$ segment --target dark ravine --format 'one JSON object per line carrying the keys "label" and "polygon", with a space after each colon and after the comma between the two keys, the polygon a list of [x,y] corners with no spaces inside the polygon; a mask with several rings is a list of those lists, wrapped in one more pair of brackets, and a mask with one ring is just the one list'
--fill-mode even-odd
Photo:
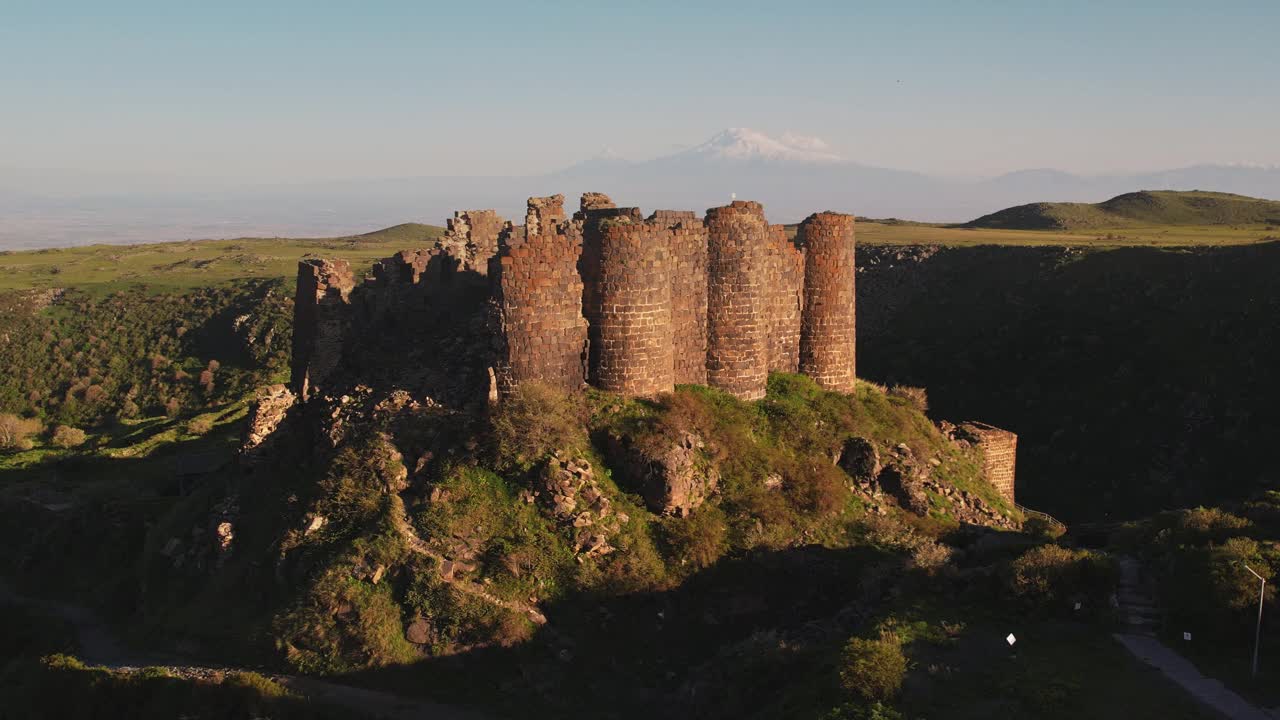
{"label": "dark ravine", "polygon": [[927,387],[935,417],[978,417],[1019,433],[1019,501],[1071,522],[1124,519],[1163,509],[1243,496],[1276,478],[1271,439],[1280,428],[1280,378],[1270,369],[1280,347],[1280,241],[1247,246],[1191,249],[1020,247],[859,246],[858,251],[858,365],[861,376],[877,382]]}
{"label": "dark ravine", "polygon": [[[174,654],[135,650],[120,641],[111,627],[90,608],[65,602],[37,599],[20,594],[0,579],[0,604],[28,606],[71,625],[80,648],[79,657],[87,663],[126,673],[139,671],[145,668],[162,668],[174,676],[193,679],[206,678],[230,672],[263,672],[259,669],[197,663]],[[389,720],[484,720],[487,716],[471,710],[332,682],[309,676],[263,673],[272,680],[313,701],[361,713],[361,717],[382,718]]]}

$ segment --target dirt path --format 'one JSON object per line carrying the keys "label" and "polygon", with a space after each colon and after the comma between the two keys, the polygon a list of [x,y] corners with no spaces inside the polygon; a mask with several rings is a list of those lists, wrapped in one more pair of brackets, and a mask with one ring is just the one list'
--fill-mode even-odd
{"label": "dirt path", "polygon": [[266,673],[250,668],[185,664],[174,657],[161,654],[132,651],[119,641],[107,624],[90,609],[67,603],[44,601],[20,595],[0,581],[0,602],[33,607],[68,623],[74,628],[80,646],[79,659],[88,664],[122,672],[137,672],[146,667],[159,667],[177,676],[195,679],[216,677],[223,674],[237,672],[256,672],[270,678],[300,695],[314,701],[350,709],[372,717],[390,720],[492,720],[487,716],[475,711],[419,699],[345,685],[312,677]]}
{"label": "dirt path", "polygon": [[396,530],[406,542],[412,552],[433,558],[441,569],[439,579],[457,590],[488,603],[526,615],[534,624],[543,625],[547,622],[545,615],[535,606],[530,604],[505,600],[491,594],[479,583],[458,579],[443,571],[447,559],[432,548],[418,536],[406,514],[402,501],[394,495],[392,512]]}

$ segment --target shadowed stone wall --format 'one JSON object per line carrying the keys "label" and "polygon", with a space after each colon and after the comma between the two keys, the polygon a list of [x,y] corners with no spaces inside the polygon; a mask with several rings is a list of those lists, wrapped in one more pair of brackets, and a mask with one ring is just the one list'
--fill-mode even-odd
{"label": "shadowed stone wall", "polygon": [[745,201],[736,201],[727,206],[709,209],[706,216],[708,235],[708,322],[707,379],[709,384],[743,399],[757,399],[765,396],[768,370],[767,334],[769,327],[768,305],[764,283],[768,259],[769,228],[760,203]]}
{"label": "shadowed stone wall", "polygon": [[795,373],[799,371],[801,313],[804,300],[805,255],[802,249],[788,237],[784,225],[771,225],[770,230],[768,274],[765,283],[769,303],[768,360],[768,371]]}
{"label": "shadowed stone wall", "polygon": [[340,363],[352,316],[350,293],[356,285],[349,263],[344,260],[305,259],[299,262],[298,278],[295,297],[294,333],[292,338],[291,389],[304,400],[317,392]]}
{"label": "shadowed stone wall", "polygon": [[672,321],[675,383],[705,385],[707,381],[707,317],[708,283],[707,277],[708,237],[706,226],[692,211],[660,211],[655,212],[649,220],[666,224],[671,228],[672,276]]}
{"label": "shadowed stone wall", "polygon": [[823,211],[812,215],[800,225],[797,237],[805,252],[804,306],[801,325],[800,358],[800,371],[828,390],[851,393],[855,385],[855,257],[854,216]]}

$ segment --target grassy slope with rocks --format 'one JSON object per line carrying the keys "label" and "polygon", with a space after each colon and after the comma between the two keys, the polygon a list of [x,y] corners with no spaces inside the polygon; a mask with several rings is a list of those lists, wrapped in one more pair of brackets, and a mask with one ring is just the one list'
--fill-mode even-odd
{"label": "grassy slope with rocks", "polygon": [[966,227],[1013,230],[1073,230],[1135,226],[1234,225],[1261,225],[1280,226],[1280,202],[1226,193],[1195,191],[1141,191],[1117,196],[1106,201],[1094,204],[1041,202],[1013,207],[984,216],[967,223]]}
{"label": "grassy slope with rocks", "polygon": [[[978,475],[976,458],[944,439],[909,395],[862,384],[853,398],[823,393],[802,377],[774,376],[765,401],[746,404],[705,388],[685,388],[657,402],[626,401],[604,394],[535,397],[488,420],[467,419],[436,408],[399,407],[356,414],[330,450],[315,434],[286,435],[274,461],[246,476],[233,465],[219,465],[185,489],[174,478],[185,456],[232,457],[251,387],[281,377],[290,292],[270,277],[243,283],[220,245],[182,251],[225,258],[209,264],[120,260],[123,276],[86,262],[54,276],[30,266],[19,287],[75,278],[61,304],[7,316],[12,366],[50,386],[39,398],[8,391],[5,410],[42,420],[31,449],[0,454],[3,571],[39,593],[94,602],[142,645],[178,646],[199,657],[340,675],[350,681],[550,716],[647,716],[660,711],[709,717],[917,717],[972,701],[973,717],[1002,713],[1058,717],[1118,717],[1108,699],[1128,688],[1137,717],[1200,717],[1176,691],[1141,673],[1107,643],[1105,613],[1076,618],[1065,598],[1100,598],[1108,580],[1076,569],[1093,563],[1075,555],[1019,558],[1047,540],[1032,534],[967,532],[938,495],[924,517],[904,511],[887,495],[868,495],[830,459],[850,433],[869,437],[888,458],[900,444],[921,460],[938,459],[934,478],[1012,513]],[[692,431],[704,440],[698,467],[718,470],[719,491],[686,518],[653,515],[610,437],[655,445]],[[607,554],[583,555],[584,533],[528,494],[545,489],[552,458],[584,460],[613,512]],[[844,649],[853,636],[902,652],[908,663],[901,692],[866,689],[846,667],[866,667]],[[99,698],[151,695],[56,661],[43,670],[94,686]],[[246,306],[256,308],[254,338],[278,329],[266,346],[232,342],[226,325]],[[1011,622],[1034,641],[1014,659],[999,642]],[[88,432],[80,446],[57,447],[50,429],[74,423]],[[70,342],[50,359],[34,351],[46,331]],[[220,553],[213,531],[223,518],[234,523],[232,550]],[[414,243],[365,244],[370,260]],[[220,358],[210,394],[198,375]],[[99,402],[84,402],[93,385],[116,389]],[[543,626],[517,608],[535,604],[549,621]],[[119,336],[95,330],[109,321],[129,331]],[[292,259],[262,275],[292,274]],[[1112,658],[1111,673],[1097,673],[1099,658]],[[248,348],[238,361],[225,357],[229,347]],[[161,412],[181,392],[177,414]],[[157,343],[169,364],[151,362]]]}

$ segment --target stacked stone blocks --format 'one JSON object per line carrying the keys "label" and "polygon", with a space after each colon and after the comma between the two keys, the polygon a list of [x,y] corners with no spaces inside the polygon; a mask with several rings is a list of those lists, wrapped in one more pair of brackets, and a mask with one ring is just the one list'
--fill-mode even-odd
{"label": "stacked stone blocks", "polygon": [[803,249],[788,237],[785,227],[781,225],[771,225],[769,233],[769,263],[765,283],[769,300],[768,365],[769,372],[795,373],[799,371],[801,320],[804,298],[805,255]]}
{"label": "stacked stone blocks", "polygon": [[508,391],[520,383],[538,382],[568,391],[579,391],[585,379],[585,357],[587,342],[587,324],[582,314],[583,281],[577,269],[581,249],[581,235],[564,222],[563,196],[557,195],[546,198],[530,198],[524,228],[507,227],[501,239],[496,287],[501,314],[503,344],[497,376],[500,391]]}
{"label": "stacked stone blocks", "polygon": [[769,318],[766,288],[764,284],[768,260],[769,227],[759,203],[747,201],[734,201],[731,205],[709,209],[706,216],[708,240],[707,382],[742,399],[752,400],[764,397],[767,383]]}
{"label": "stacked stone blocks", "polygon": [[804,304],[801,324],[799,369],[825,389],[852,394],[855,386],[855,301],[854,216],[823,211],[812,215],[801,224],[797,236],[800,243],[805,249]]}
{"label": "stacked stone blocks", "polygon": [[295,298],[294,332],[292,342],[291,370],[295,392],[304,400],[316,393],[339,365],[352,318],[350,295],[355,286],[355,280],[348,262],[344,260],[326,260],[317,258],[300,261]]}
{"label": "stacked stone blocks", "polygon": [[[359,322],[392,321],[408,312],[432,313],[459,294],[435,295],[438,288],[456,287],[459,276],[481,277],[480,292],[490,299],[495,327],[493,373],[500,395],[525,382],[540,382],[572,392],[586,383],[628,395],[651,395],[668,391],[676,384],[708,384],[747,400],[764,397],[769,371],[806,372],[825,387],[848,392],[853,390],[853,218],[829,212],[809,217],[793,241],[782,226],[768,224],[760,203],[741,201],[708,210],[704,221],[689,211],[656,210],[646,221],[637,208],[617,208],[607,195],[588,192],[572,218],[566,217],[562,195],[529,199],[524,226],[507,224],[491,210],[457,211],[444,236],[433,248],[402,252],[376,264],[359,297]],[[341,340],[353,319],[348,298],[354,285],[348,264],[308,259],[300,264],[293,386],[304,395],[335,369],[342,357]]]}
{"label": "stacked stone blocks", "polygon": [[1015,489],[1017,442],[1017,434],[983,423],[971,421],[960,425],[959,430],[982,452],[984,473],[990,483],[1006,498],[1011,502],[1015,502]]}

